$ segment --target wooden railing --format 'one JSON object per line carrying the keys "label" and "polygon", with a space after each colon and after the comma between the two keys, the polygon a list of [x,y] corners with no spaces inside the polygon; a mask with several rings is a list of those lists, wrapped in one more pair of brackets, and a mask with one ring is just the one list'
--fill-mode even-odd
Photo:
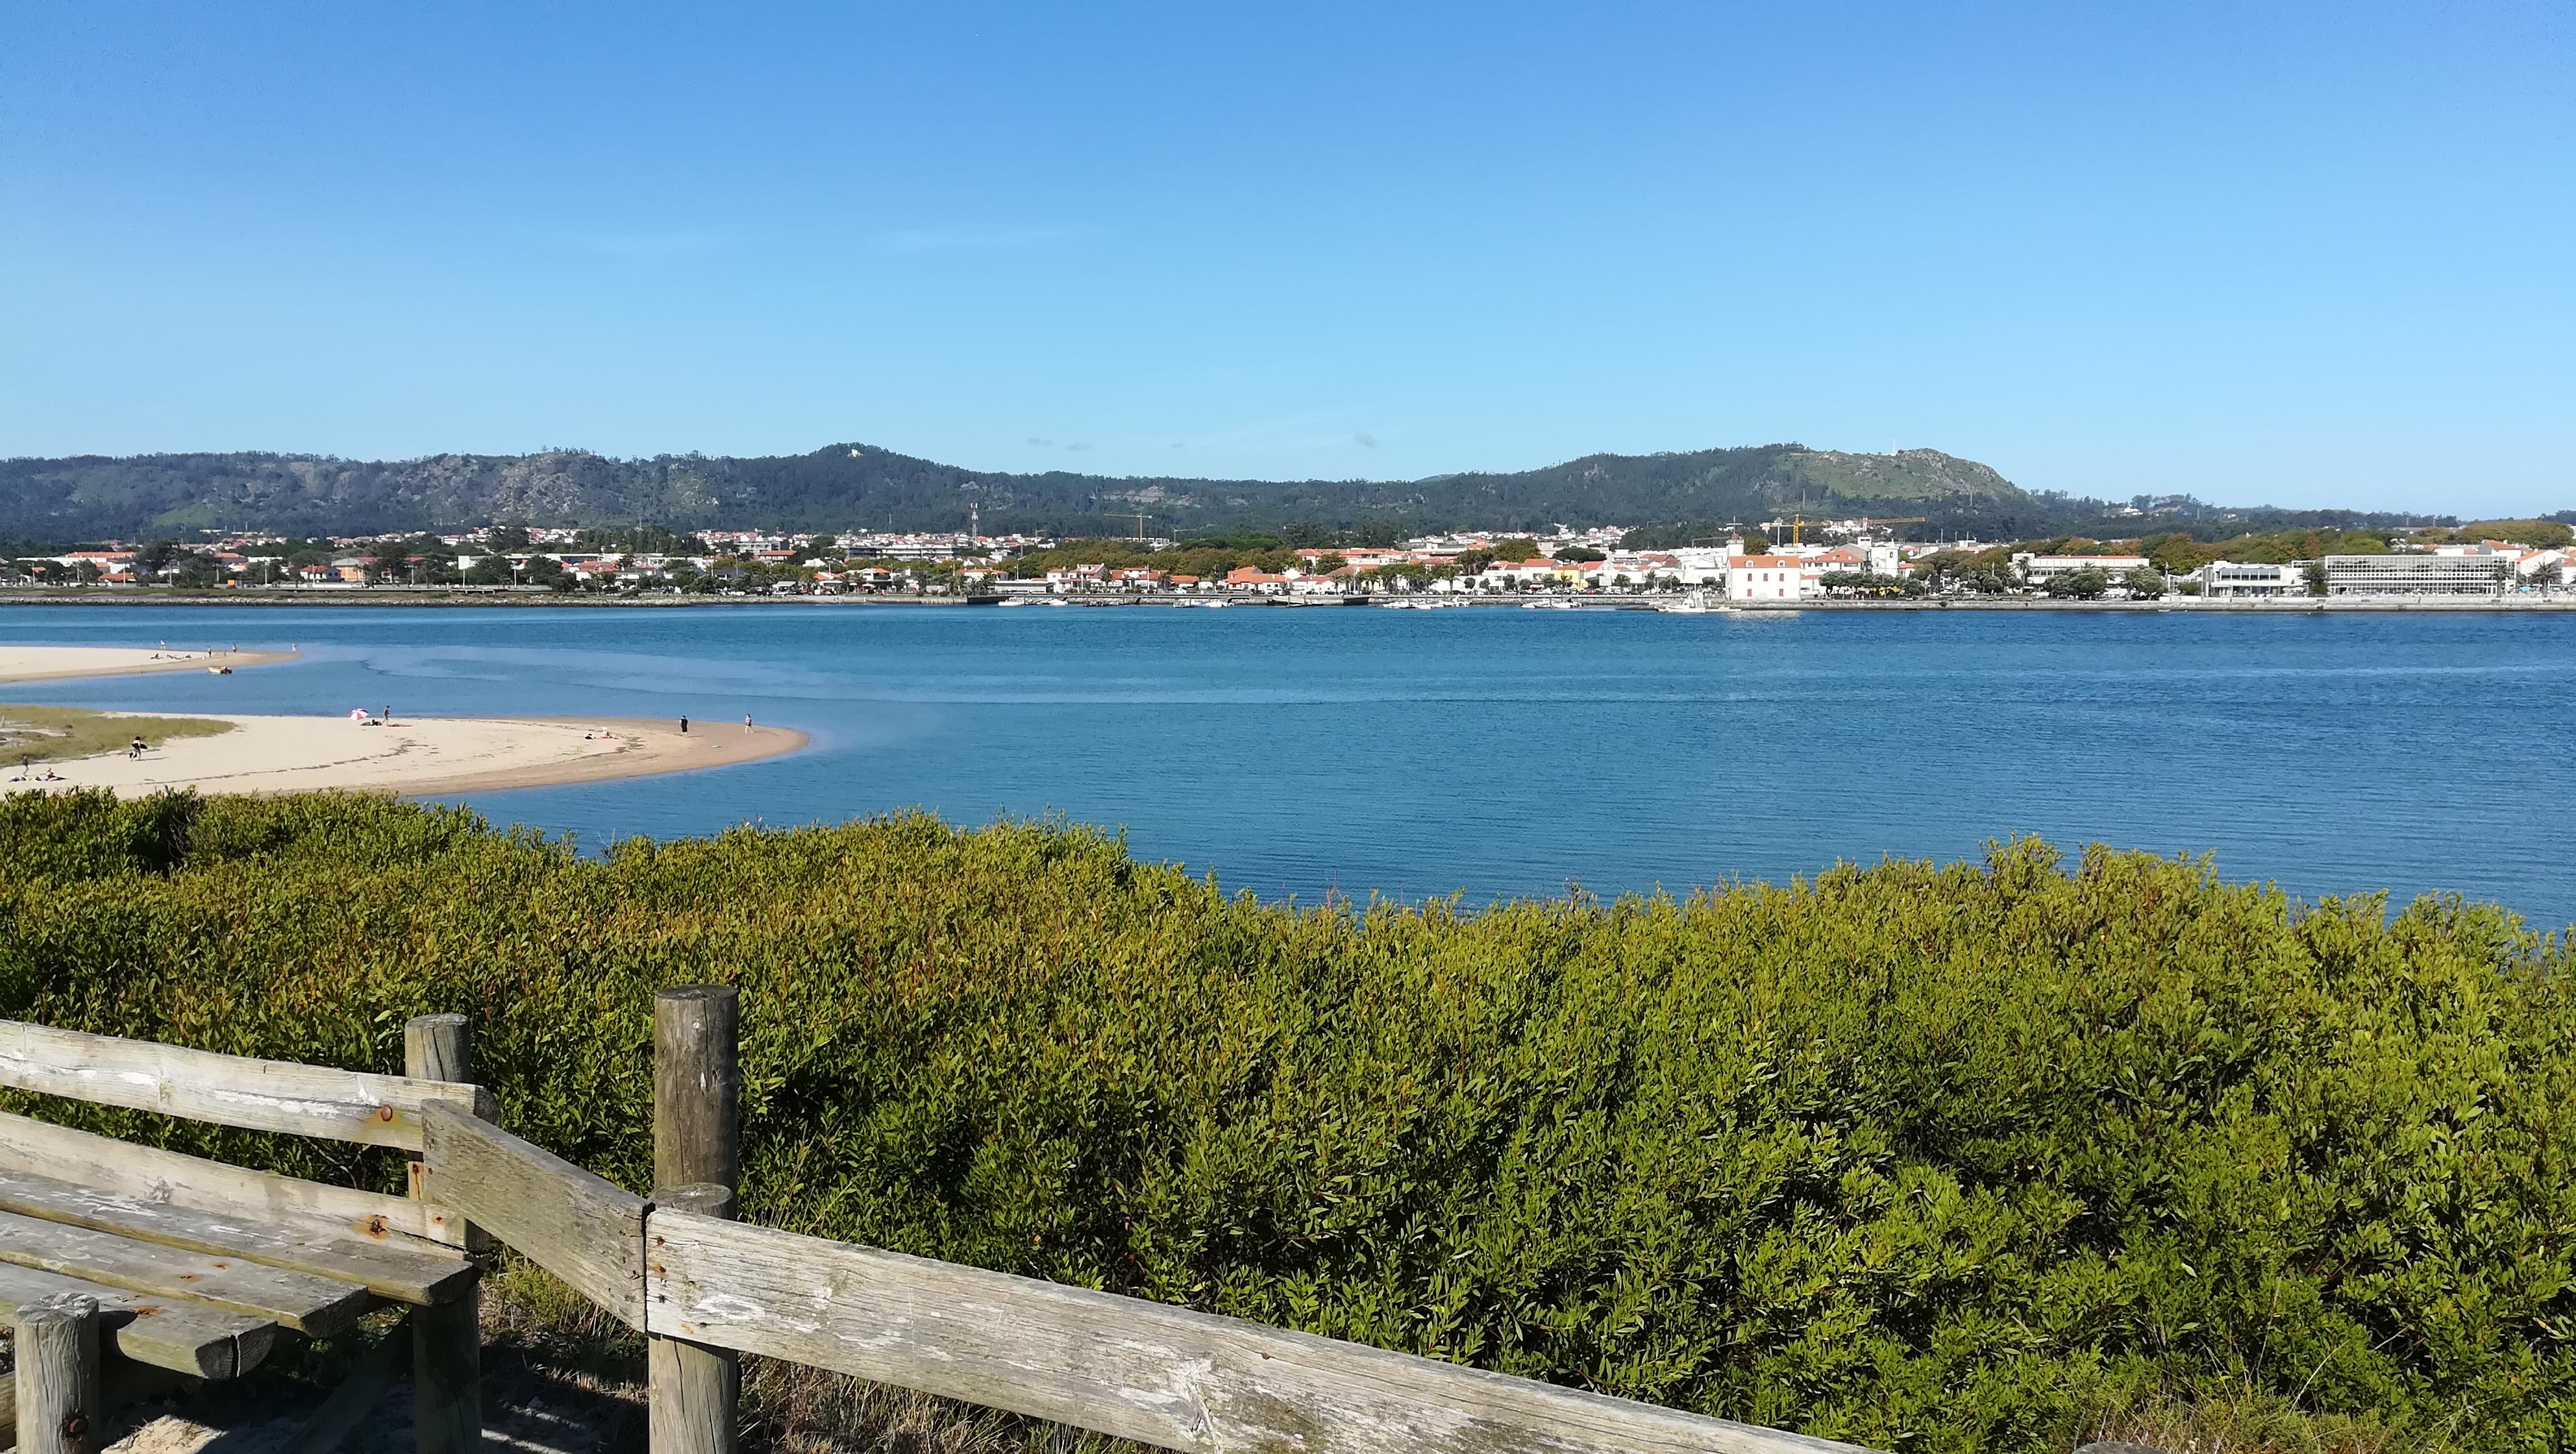
{"label": "wooden railing", "polygon": [[432,1195],[654,1339],[654,1449],[672,1454],[732,1448],[732,1367],[711,1354],[742,1353],[777,1358],[1181,1451],[1295,1450],[1307,1454],[1502,1454],[1505,1450],[1565,1454],[1822,1454],[1854,1447],[1136,1299],[754,1226],[729,1219],[736,1144],[735,1006],[728,988],[667,990],[656,1004],[656,1197],[637,1197],[455,1106],[422,1110]]}
{"label": "wooden railing", "polygon": [[[269,1079],[231,1075],[217,1095],[169,1058],[202,1054],[124,1041],[105,1066],[85,1043],[82,1056],[18,1055],[0,1043],[0,1084],[47,1091],[63,1081],[47,1065],[89,1062],[74,1095],[276,1130],[335,1116],[332,1134],[420,1150],[424,1171],[410,1214],[442,1242],[493,1237],[648,1336],[652,1445],[657,1454],[731,1454],[737,1439],[738,1354],[778,1358],[1175,1450],[1467,1454],[1615,1454],[1824,1454],[1853,1447],[1150,1302],[744,1224],[731,1218],[739,1161],[735,1002],[730,988],[667,990],[656,1001],[656,1194],[640,1197],[500,1128],[472,1086],[331,1071],[261,1062]],[[203,1195],[280,1195],[254,1172]]]}

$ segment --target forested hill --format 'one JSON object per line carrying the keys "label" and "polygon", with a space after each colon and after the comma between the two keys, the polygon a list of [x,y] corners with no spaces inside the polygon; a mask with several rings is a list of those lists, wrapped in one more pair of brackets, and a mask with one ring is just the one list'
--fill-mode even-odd
{"label": "forested hill", "polygon": [[836,444],[805,455],[739,458],[692,455],[621,460],[574,450],[515,456],[445,455],[385,463],[257,452],[0,460],[0,538],[46,541],[185,537],[204,530],[265,530],[297,534],[352,534],[467,527],[502,521],[575,526],[651,523],[686,529],[959,530],[977,505],[985,532],[1129,533],[1140,511],[1150,532],[1179,535],[1310,522],[1335,529],[1404,533],[1467,527],[1540,528],[1553,523],[1651,525],[1756,521],[1802,507],[1811,514],[1927,517],[1922,532],[2008,538],[2076,527],[2103,515],[2101,502],[2027,493],[1987,466],[1927,449],[1877,455],[1816,451],[1792,444],[1633,456],[1600,454],[1525,472],[1452,474],[1419,480],[1274,482],[978,472],[858,444]]}

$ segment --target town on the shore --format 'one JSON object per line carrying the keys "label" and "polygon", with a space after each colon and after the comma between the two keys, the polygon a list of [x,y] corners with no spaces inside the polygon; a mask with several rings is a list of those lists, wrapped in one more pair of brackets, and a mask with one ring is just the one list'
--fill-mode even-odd
{"label": "town on the shore", "polygon": [[901,597],[989,602],[1095,600],[1312,604],[1625,603],[1691,609],[1825,602],[1972,597],[2087,601],[2365,597],[2549,600],[2576,590],[2576,531],[2554,520],[2384,532],[2296,531],[2204,542],[2181,533],[2117,543],[2078,539],[2007,542],[1903,540],[1883,522],[1798,519],[1738,527],[1645,549],[1629,527],[1457,532],[1368,545],[1310,527],[1179,540],[945,533],[605,530],[494,525],[463,532],[296,538],[243,534],[193,542],[114,543],[0,562],[0,586],[326,593],[392,588],[463,593]]}

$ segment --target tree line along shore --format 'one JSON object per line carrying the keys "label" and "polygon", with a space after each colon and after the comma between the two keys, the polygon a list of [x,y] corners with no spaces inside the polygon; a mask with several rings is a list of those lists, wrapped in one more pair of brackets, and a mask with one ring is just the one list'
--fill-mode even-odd
{"label": "tree line along shore", "polygon": [[1543,536],[1474,531],[1382,543],[1357,531],[1238,532],[1180,540],[1086,539],[978,535],[680,534],[650,526],[623,532],[495,526],[452,535],[223,540],[197,547],[170,540],[19,555],[0,566],[14,599],[123,598],[524,600],[834,598],[979,601],[1032,589],[1071,595],[1396,598],[1425,593],[1464,600],[1540,593],[1635,599],[1700,588],[1730,600],[2135,600],[2438,593],[2547,598],[2576,585],[2575,529],[2558,520],[2491,521],[2456,527],[2288,531],[2208,539],[2178,530],[2112,541],[2071,536],[2004,542],[1902,540],[1891,522],[1796,520],[1698,535],[1665,527],[1566,529]]}

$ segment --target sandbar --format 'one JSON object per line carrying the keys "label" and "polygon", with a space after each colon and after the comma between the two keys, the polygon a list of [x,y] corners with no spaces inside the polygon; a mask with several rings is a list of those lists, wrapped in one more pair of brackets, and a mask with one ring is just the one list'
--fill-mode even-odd
{"label": "sandbar", "polygon": [[108,676],[167,671],[206,670],[264,665],[298,659],[300,652],[123,647],[0,645],[0,683]]}
{"label": "sandbar", "polygon": [[788,753],[807,744],[807,734],[779,727],[745,727],[741,722],[693,722],[686,734],[670,719],[578,718],[397,718],[390,726],[364,725],[345,717],[154,713],[110,715],[210,716],[235,726],[216,736],[172,739],[137,759],[118,753],[36,766],[35,773],[59,772],[60,781],[27,781],[17,763],[0,767],[0,792],[105,787],[128,797],[165,789],[261,794],[337,789],[431,796],[634,777],[730,765]]}

